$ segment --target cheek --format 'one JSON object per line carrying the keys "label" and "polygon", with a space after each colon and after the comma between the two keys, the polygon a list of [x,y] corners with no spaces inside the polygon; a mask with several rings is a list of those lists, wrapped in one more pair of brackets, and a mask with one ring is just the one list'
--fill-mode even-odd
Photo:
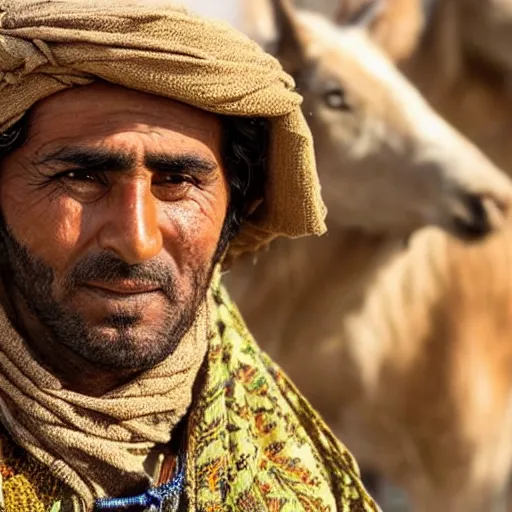
{"label": "cheek", "polygon": [[210,262],[216,250],[226,215],[228,202],[228,194],[226,185],[222,183],[213,190],[206,192],[197,192],[191,195],[189,199],[181,203],[166,205],[166,213],[167,221],[172,228],[164,232],[164,242],[168,251],[172,252],[177,265],[183,268],[194,267]]}
{"label": "cheek", "polygon": [[20,243],[33,255],[55,270],[58,275],[60,269],[67,266],[77,249],[84,223],[82,208],[80,204],[68,198],[52,198],[50,191],[42,189],[36,190],[21,186],[16,186],[15,179],[3,185],[0,191],[0,197],[2,212],[6,223],[16,240]]}

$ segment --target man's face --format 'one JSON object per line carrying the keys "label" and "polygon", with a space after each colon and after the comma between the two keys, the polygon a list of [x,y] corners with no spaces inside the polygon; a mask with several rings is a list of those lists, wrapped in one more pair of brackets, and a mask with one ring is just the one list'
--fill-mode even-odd
{"label": "man's face", "polygon": [[214,259],[228,204],[228,189],[221,161],[221,126],[217,116],[170,100],[107,85],[96,84],[65,91],[40,102],[33,110],[27,142],[1,162],[0,183],[0,204],[3,217],[1,237],[14,293],[14,305],[22,324],[39,323],[53,339],[94,364],[105,368],[139,370],[151,367],[171,353],[192,322],[209,285]]}

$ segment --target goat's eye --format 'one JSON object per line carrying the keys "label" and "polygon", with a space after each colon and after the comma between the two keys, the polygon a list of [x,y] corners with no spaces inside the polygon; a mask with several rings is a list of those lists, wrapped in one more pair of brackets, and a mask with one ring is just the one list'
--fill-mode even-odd
{"label": "goat's eye", "polygon": [[327,106],[332,109],[347,111],[352,110],[347,100],[344,90],[340,88],[336,88],[328,90],[324,94],[324,100]]}

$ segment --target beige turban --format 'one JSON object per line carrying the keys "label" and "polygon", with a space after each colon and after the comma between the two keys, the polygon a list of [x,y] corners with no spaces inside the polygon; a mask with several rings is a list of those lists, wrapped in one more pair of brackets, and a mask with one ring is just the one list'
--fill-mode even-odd
{"label": "beige turban", "polygon": [[301,98],[294,90],[294,83],[275,59],[261,50],[259,46],[224,23],[203,19],[175,6],[164,6],[163,2],[127,0],[79,1],[0,0],[0,131],[12,125],[37,101],[69,87],[87,84],[98,78],[126,87],[167,97],[219,114],[262,117],[271,119],[271,134],[268,175],[264,200],[253,212],[232,244],[230,257],[257,249],[279,235],[294,237],[325,232],[325,212],[315,168],[313,145],[310,132],[300,110]]}

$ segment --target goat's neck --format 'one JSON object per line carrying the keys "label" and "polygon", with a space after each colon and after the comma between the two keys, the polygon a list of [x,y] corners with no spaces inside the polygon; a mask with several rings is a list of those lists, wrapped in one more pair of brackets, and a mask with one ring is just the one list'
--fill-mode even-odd
{"label": "goat's neck", "polygon": [[274,304],[290,304],[319,287],[344,286],[350,287],[352,293],[364,288],[366,284],[381,267],[389,255],[400,247],[401,240],[385,235],[373,235],[357,230],[352,230],[331,225],[327,234],[320,237],[306,237],[298,240],[280,239],[271,244],[268,250],[261,252],[252,259],[248,258],[236,264],[227,280],[229,288],[230,283],[237,284],[231,288],[234,299],[251,305],[246,310],[260,309],[271,296]]}

